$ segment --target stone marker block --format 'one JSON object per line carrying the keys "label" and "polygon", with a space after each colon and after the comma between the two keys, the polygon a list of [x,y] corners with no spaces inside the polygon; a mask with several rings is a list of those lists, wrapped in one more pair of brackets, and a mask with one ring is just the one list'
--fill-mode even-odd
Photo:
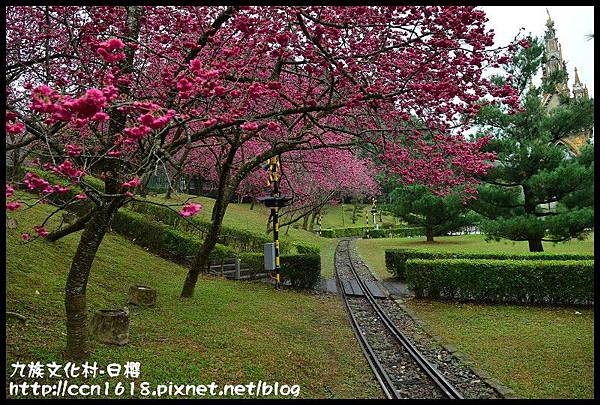
{"label": "stone marker block", "polygon": [[98,310],[95,314],[90,324],[91,334],[99,341],[103,343],[119,345],[124,345],[128,343],[129,331],[129,311],[125,309],[108,309],[106,310]]}
{"label": "stone marker block", "polygon": [[146,306],[150,307],[155,305],[156,301],[157,294],[156,290],[150,287],[141,285],[130,286],[128,298],[128,303],[140,306]]}

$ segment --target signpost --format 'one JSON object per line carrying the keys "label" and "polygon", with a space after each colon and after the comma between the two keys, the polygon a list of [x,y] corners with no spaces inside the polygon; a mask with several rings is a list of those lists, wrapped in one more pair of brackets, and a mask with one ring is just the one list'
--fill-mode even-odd
{"label": "signpost", "polygon": [[289,205],[292,199],[280,195],[279,184],[280,179],[279,174],[279,169],[280,165],[277,157],[271,157],[267,162],[264,168],[269,171],[269,178],[267,182],[268,187],[272,186],[270,196],[258,198],[258,201],[264,203],[264,205],[271,208],[271,215],[273,223],[273,243],[268,243],[264,245],[264,264],[265,270],[274,272],[275,285],[276,289],[280,289],[280,274],[279,223],[278,214],[279,208]]}

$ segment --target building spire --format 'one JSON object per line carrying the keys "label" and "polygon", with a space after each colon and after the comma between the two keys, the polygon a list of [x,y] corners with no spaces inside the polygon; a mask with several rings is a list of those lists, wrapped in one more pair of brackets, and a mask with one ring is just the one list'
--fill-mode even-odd
{"label": "building spire", "polygon": [[575,81],[573,85],[573,95],[576,100],[584,99],[588,99],[589,97],[587,87],[582,84],[579,77],[577,68],[575,66]]}

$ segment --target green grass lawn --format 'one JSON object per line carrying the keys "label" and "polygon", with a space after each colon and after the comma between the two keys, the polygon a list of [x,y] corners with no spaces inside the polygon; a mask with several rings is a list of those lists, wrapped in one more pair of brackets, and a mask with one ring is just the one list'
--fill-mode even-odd
{"label": "green grass lawn", "polygon": [[[246,204],[229,203],[224,219],[224,225],[252,231],[266,236],[266,225],[270,213],[270,209],[256,203],[251,211],[250,204]],[[308,243],[317,246],[321,248],[321,273],[323,277],[332,277],[334,272],[333,267],[333,255],[338,242],[334,239],[322,238],[312,232],[291,227],[282,227],[280,231],[280,239],[283,241]],[[149,196],[148,198],[153,201],[165,204],[176,204],[184,202],[189,198],[193,201],[202,204],[203,208],[197,217],[210,222],[212,209],[214,204],[214,199],[200,196],[193,196],[180,193],[167,200],[165,199],[163,194],[156,196]]]}
{"label": "green grass lawn", "polygon": [[[119,308],[124,306],[129,286],[136,284],[150,285],[158,290],[157,306],[150,309],[131,309],[130,343],[123,347],[108,346],[92,341],[91,361],[96,361],[102,366],[114,362],[141,361],[141,380],[157,384],[247,383],[259,380],[301,385],[300,397],[317,398],[365,398],[382,396],[380,390],[354,337],[339,299],[288,290],[277,292],[269,284],[237,282],[201,276],[192,299],[178,298],[187,269],[152,255],[116,234],[108,234],[103,242],[93,266],[87,291],[90,314],[101,308]],[[65,343],[64,306],[64,283],[79,235],[73,234],[52,244],[44,240],[37,240],[25,245],[21,243],[16,230],[7,230],[6,310],[20,313],[27,317],[26,326],[14,319],[7,320],[6,359],[7,372],[13,371],[10,363],[35,361],[65,363],[61,356]],[[40,206],[27,211],[18,211],[10,216],[18,219],[20,229],[39,224],[52,208],[48,206]],[[91,383],[105,382],[106,377],[99,377]]]}
{"label": "green grass lawn", "polygon": [[[384,253],[386,249],[399,248],[410,248],[425,249],[433,251],[480,252],[492,252],[525,253],[529,251],[527,242],[496,241],[486,242],[482,235],[466,235],[462,236],[455,236],[437,237],[433,243],[426,242],[425,237],[399,238],[362,239],[356,242],[358,252],[371,268],[375,272],[382,278],[390,278],[391,274],[386,270]],[[578,240],[572,240],[567,242],[554,244],[550,243],[544,243],[544,251],[550,253],[575,253],[594,254],[594,236],[592,232],[588,238],[582,241]]]}
{"label": "green grass lawn", "polygon": [[464,304],[417,300],[413,299],[406,302],[407,306],[416,312],[418,316],[431,326],[435,333],[469,355],[482,369],[514,390],[518,396],[526,398],[594,398],[594,311],[590,309]]}
{"label": "green grass lawn", "polygon": [[[267,227],[267,222],[269,218],[270,210],[262,205],[257,203],[251,211],[250,204],[244,204],[230,203],[227,208],[225,216],[223,221],[223,225],[243,229],[265,235],[269,235],[266,233]],[[214,199],[208,197],[187,195],[181,193],[172,195],[171,199],[166,200],[163,193],[157,196],[149,196],[148,198],[153,201],[165,204],[174,204],[181,203],[189,199],[194,202],[200,203],[204,208],[195,216],[210,223],[212,210],[214,205]],[[311,244],[321,246],[324,239],[314,233],[300,229],[282,227],[280,231],[280,236],[281,240],[297,241]]]}
{"label": "green grass lawn", "polygon": [[[335,205],[328,205],[324,208],[322,224],[323,228],[329,228],[360,227],[369,225],[372,226],[372,215],[370,212],[372,205],[370,204],[358,204],[359,210],[357,215],[356,222],[352,224],[352,213],[354,208],[353,204],[337,204]],[[379,223],[394,225],[399,222],[391,215],[383,214],[382,213],[381,220],[378,214],[376,218]],[[369,223],[367,224],[365,216],[365,212],[369,213]]]}
{"label": "green grass lawn", "polygon": [[[592,398],[594,390],[593,380],[594,338],[594,309],[468,304],[409,299],[405,303],[441,337],[472,357],[479,367],[512,388],[518,396],[529,398]],[[385,269],[384,249],[405,247],[445,251],[483,251],[528,253],[528,242],[487,242],[479,234],[436,238],[436,243],[426,243],[423,238],[400,238],[357,240],[359,254],[382,279],[392,277]],[[594,253],[592,233],[585,241],[575,240],[558,244],[544,243],[544,251],[559,253]]]}

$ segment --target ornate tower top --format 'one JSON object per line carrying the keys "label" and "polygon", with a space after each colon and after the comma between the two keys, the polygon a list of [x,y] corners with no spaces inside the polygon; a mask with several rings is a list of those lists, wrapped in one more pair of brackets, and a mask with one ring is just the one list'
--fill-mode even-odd
{"label": "ornate tower top", "polygon": [[[562,57],[561,47],[556,36],[556,32],[553,21],[547,8],[548,18],[545,24],[547,28],[544,37],[545,44],[544,63],[542,67],[543,75],[542,80],[550,78],[553,73],[560,70],[564,71],[564,74],[553,79],[559,79],[555,87],[543,95],[543,103],[548,110],[555,108],[565,101],[564,99],[570,97],[570,92],[568,86],[568,78],[566,72],[566,64]],[[581,146],[585,144],[592,135],[592,130],[590,129],[567,135],[558,141],[568,147],[571,152],[575,155],[579,155]],[[573,86],[573,97],[575,100],[586,99],[589,97],[587,87],[581,83],[578,73],[577,68],[574,69],[575,78]]]}
{"label": "ornate tower top", "polygon": [[579,77],[577,68],[575,66],[574,70],[575,74],[575,81],[573,85],[573,95],[574,99],[578,100],[581,99],[587,99],[589,98],[587,86],[583,85],[581,82]]}
{"label": "ornate tower top", "polygon": [[558,99],[557,95],[561,94],[565,96],[569,96],[568,79],[566,72],[566,62],[563,60],[561,47],[556,36],[556,32],[554,27],[554,23],[547,8],[548,18],[546,24],[547,29],[544,36],[545,42],[545,47],[544,64],[542,68],[543,75],[542,80],[548,79],[554,72],[561,71],[565,71],[564,75],[556,85],[555,91],[544,95],[544,103],[550,108],[556,106]]}

